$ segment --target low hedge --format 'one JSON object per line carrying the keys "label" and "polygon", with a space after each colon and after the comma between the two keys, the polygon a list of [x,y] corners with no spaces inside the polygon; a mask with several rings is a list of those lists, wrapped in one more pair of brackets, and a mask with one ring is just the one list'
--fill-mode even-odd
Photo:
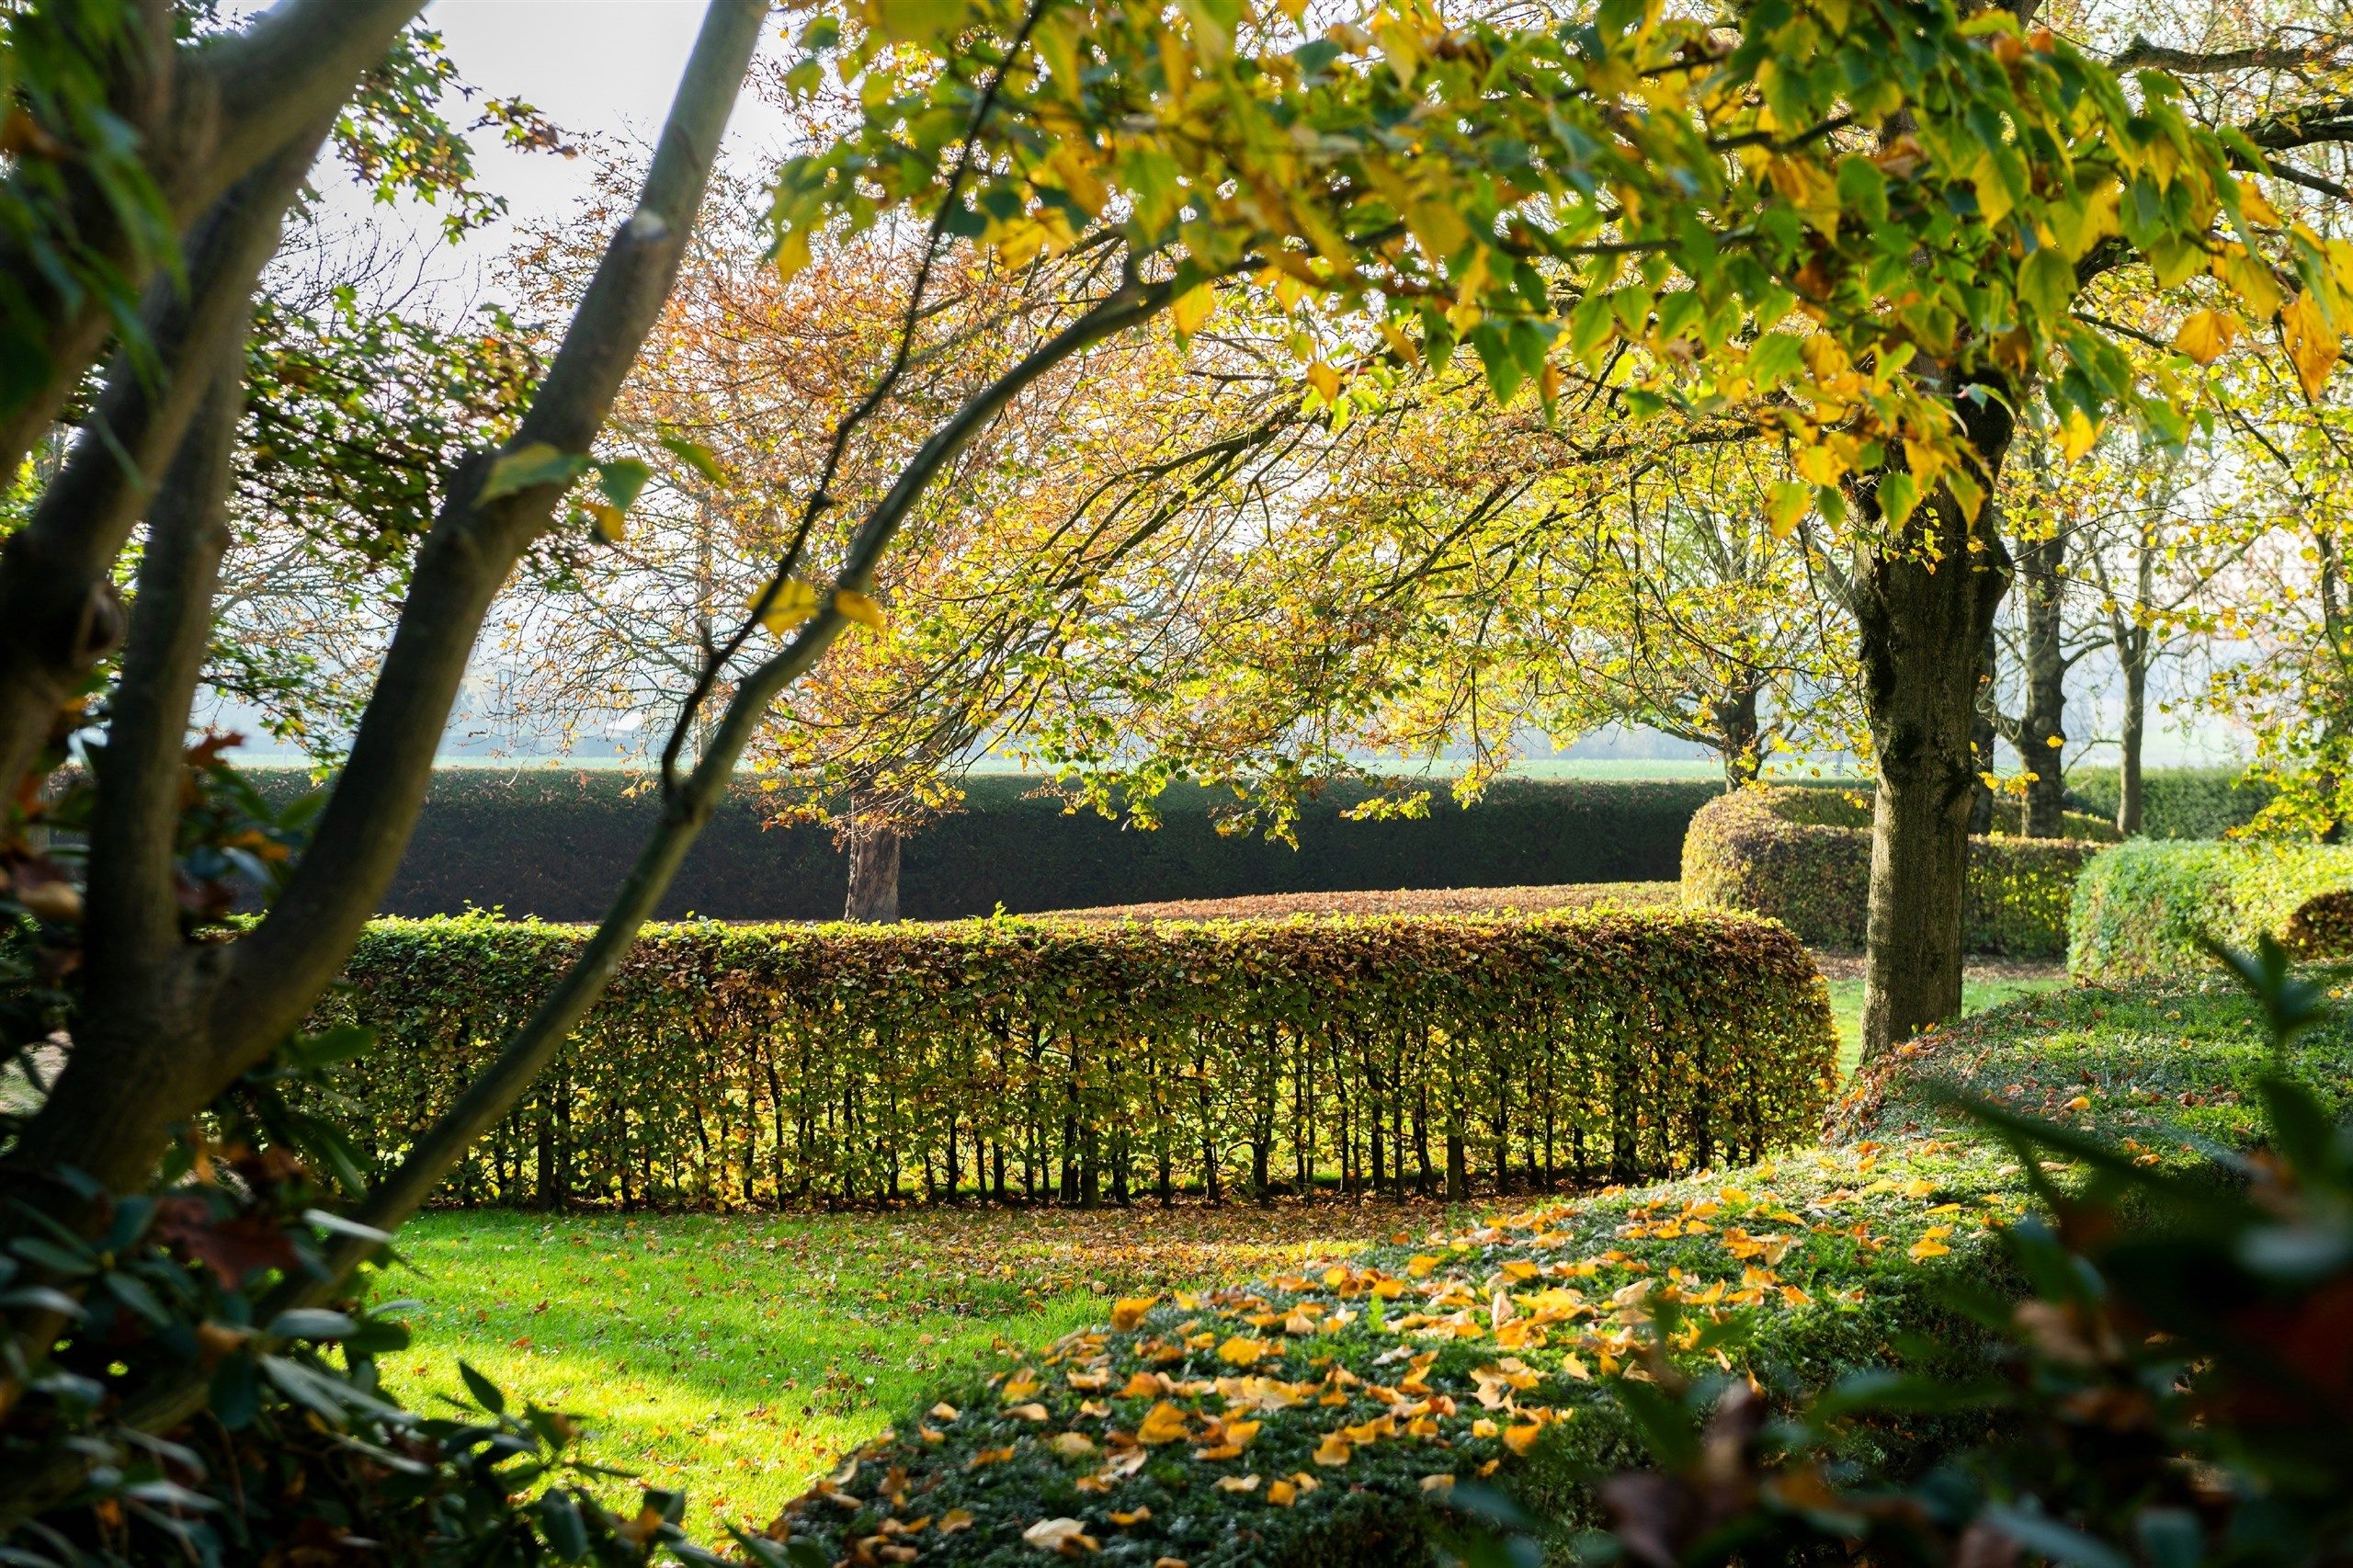
{"label": "low hedge", "polygon": [[2202,971],[2211,966],[2200,943],[2206,936],[2245,949],[2269,934],[2304,958],[2353,954],[2353,847],[2259,843],[2172,843],[2136,841],[2099,855],[2078,881],[2070,917],[2069,971],[2077,977],[2108,983]]}
{"label": "low hedge", "polygon": [[[2219,839],[2252,821],[2277,793],[2274,785],[2248,778],[2236,767],[2182,767],[2144,770],[2143,777],[2143,822],[2139,835],[2157,839]],[[2068,775],[2068,798],[2081,809],[2112,824],[2120,792],[2118,771],[2111,768],[2076,768]]]}
{"label": "low hedge", "polygon": [[[1919,1040],[1867,1070],[1839,1108],[1828,1143],[1765,1164],[1537,1207],[1233,1289],[1118,1302],[1110,1322],[950,1383],[778,1518],[770,1536],[813,1543],[831,1561],[885,1561],[884,1549],[915,1548],[925,1563],[1035,1562],[1043,1545],[1136,1564],[1425,1563],[1460,1521],[1446,1501],[1472,1480],[1503,1489],[1563,1538],[1594,1518],[1591,1476],[1642,1458],[1633,1423],[1602,1380],[1640,1366],[1661,1302],[1677,1304],[1677,1359],[1694,1373],[1729,1367],[1820,1386],[1844,1369],[1911,1360],[1911,1370],[1960,1382],[1982,1374],[1968,1331],[1945,1306],[1954,1277],[1999,1287],[2007,1278],[1997,1233],[2029,1200],[2018,1163],[1924,1089],[1941,1083],[2058,1119],[2159,1161],[2188,1161],[2196,1140],[2246,1144],[2269,1048],[2241,996],[2084,991],[2026,999]],[[2333,1022],[2298,1049],[2300,1068],[2340,1114],[2353,1076],[2353,1038]],[[1925,1420],[1909,1431],[1858,1430],[1856,1458],[1934,1453],[1955,1429]]]}
{"label": "low hedge", "polygon": [[[1344,1190],[1501,1191],[1665,1173],[1777,1147],[1807,1135],[1835,1074],[1836,1040],[1825,991],[1805,950],[1783,930],[1741,915],[1622,910],[1530,917],[1408,917],[1106,926],[995,920],[940,926],[728,927],[707,922],[651,929],[533,1093],[456,1173],[457,1201],[739,1206],[987,1198],[1081,1203],[1191,1191],[1256,1196],[1336,1179]],[[370,1129],[374,1159],[397,1155],[407,1133],[445,1108],[578,950],[581,928],[474,917],[375,924],[359,944],[327,1019],[372,1025],[382,1042],[344,1071],[345,1123]]]}
{"label": "low hedge", "polygon": [[[1766,787],[1721,797],[1696,812],[1683,849],[1682,882],[1688,904],[1745,910],[1780,920],[1810,946],[1861,948],[1866,938],[1870,854],[1869,797],[1838,790]],[[2067,825],[2083,837],[2031,840],[2001,834],[1972,838],[1963,937],[1968,951],[2023,958],[2059,958],[2066,952],[2068,907],[2076,874],[2114,829],[2073,812]]]}
{"label": "low hedge", "polygon": [[[1689,818],[1719,788],[1709,782],[1499,780],[1475,806],[1458,807],[1440,784],[1424,820],[1345,821],[1342,812],[1367,798],[1364,788],[1335,788],[1302,812],[1296,848],[1253,835],[1221,835],[1216,812],[1234,803],[1230,792],[1176,785],[1158,801],[1164,825],[1143,832],[1038,795],[1034,778],[979,775],[969,780],[966,808],[915,834],[903,851],[901,910],[911,919],[938,920],[1153,901],[1383,889],[1531,885],[1673,879]],[[382,912],[411,916],[461,913],[471,906],[566,922],[599,918],[654,819],[655,803],[620,771],[538,767],[514,771],[472,767],[440,770]],[[690,854],[660,910],[665,920],[695,915],[733,920],[831,920],[840,917],[847,887],[846,858],[825,827],[766,828],[763,797],[748,786],[727,798]],[[255,770],[256,781],[281,797],[310,786],[292,770]]]}

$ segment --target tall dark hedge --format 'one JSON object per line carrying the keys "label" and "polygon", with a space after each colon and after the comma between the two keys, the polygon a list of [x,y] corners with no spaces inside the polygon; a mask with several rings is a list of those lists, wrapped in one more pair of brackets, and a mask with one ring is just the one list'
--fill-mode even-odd
{"label": "tall dark hedge", "polygon": [[[1181,785],[1162,801],[1165,825],[1147,833],[1089,814],[1065,815],[1058,801],[1030,798],[1031,781],[998,776],[972,779],[967,811],[937,821],[905,846],[900,907],[913,920],[1131,903],[1267,893],[1672,880],[1690,815],[1718,790],[1711,782],[1504,781],[1467,810],[1438,790],[1427,820],[1348,822],[1339,815],[1365,791],[1336,790],[1307,811],[1298,828],[1299,849],[1256,835],[1220,836],[1211,812],[1231,795]],[[556,921],[597,918],[654,817],[651,798],[624,799],[627,778],[610,770],[451,768],[441,771],[383,912],[404,916],[458,913],[472,905]],[[824,828],[766,829],[756,793],[734,794],[704,833],[661,910],[664,918],[837,919],[846,898],[846,860]],[[305,787],[299,774],[257,777],[275,794]]]}
{"label": "tall dark hedge", "polygon": [[[1836,1040],[1825,993],[1807,952],[1783,929],[1740,915],[1606,910],[1563,917],[1419,917],[1104,926],[993,920],[932,926],[730,926],[703,922],[652,929],[529,1099],[471,1154],[449,1192],[458,1201],[737,1207],[986,1198],[1086,1203],[1198,1190],[1216,1199],[1336,1181],[1346,1190],[1509,1191],[1640,1176],[1757,1154],[1811,1135],[1834,1076]],[[478,918],[377,922],[360,944],[329,1018],[370,1024],[381,1037],[337,1082],[369,1158],[395,1158],[412,1131],[444,1108],[577,950],[580,928]]]}
{"label": "tall dark hedge", "polygon": [[[2188,768],[2149,769],[2143,773],[2143,823],[2141,836],[2167,840],[2216,839],[2250,821],[2273,798],[2272,785],[2244,781],[2238,769],[2231,767]],[[2118,803],[2119,781],[2115,768],[2079,768],[2068,776],[2070,802],[2113,823]]]}
{"label": "tall dark hedge", "polygon": [[[1685,847],[1681,879],[1688,905],[1745,910],[1782,921],[1809,945],[1860,949],[1867,935],[1870,851],[1868,809],[1845,793],[1824,790],[1768,788],[1719,798],[1695,815]],[[1967,951],[2052,960],[2067,953],[2067,911],[2077,874],[2102,844],[2086,838],[2031,839],[1997,835],[1972,838],[1963,937]],[[2070,829],[2088,835],[2113,830],[2071,812]]]}

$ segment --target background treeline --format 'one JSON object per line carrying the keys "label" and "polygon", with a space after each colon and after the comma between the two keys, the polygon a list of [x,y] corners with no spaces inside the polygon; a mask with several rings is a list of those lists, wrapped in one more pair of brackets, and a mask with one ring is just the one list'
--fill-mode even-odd
{"label": "background treeline", "polygon": [[[989,920],[942,926],[747,926],[699,922],[648,929],[580,1030],[494,1132],[474,1146],[445,1191],[456,1202],[629,1207],[842,1205],[922,1199],[1095,1204],[1197,1191],[1214,1200],[1336,1183],[1346,1191],[1506,1192],[1636,1177],[1751,1157],[1812,1135],[1836,1069],[1828,1000],[1807,953],[1787,932],[1739,915],[1614,911],[1564,917],[1383,919],[1100,927]],[[379,1041],[342,1067],[335,1085],[362,1164],[386,1162],[446,1108],[576,954],[581,929],[480,917],[375,924],[360,944],[326,1020],[372,1026]]]}
{"label": "background treeline", "polygon": [[[1360,787],[1336,788],[1301,813],[1297,849],[1254,834],[1219,834],[1215,812],[1233,802],[1226,791],[1177,785],[1159,801],[1164,824],[1148,833],[1086,812],[1071,815],[1026,778],[983,775],[969,781],[967,808],[918,830],[904,847],[900,907],[909,919],[938,919],[1131,903],[1273,893],[1675,880],[1691,815],[1721,791],[1714,781],[1499,781],[1474,807],[1459,808],[1439,786],[1423,820],[1344,821],[1341,813],[1369,793]],[[419,828],[382,904],[384,914],[416,916],[460,912],[471,905],[559,921],[596,918],[654,817],[649,796],[628,797],[629,777],[614,770],[447,768],[438,773]],[[832,920],[843,912],[847,860],[826,827],[767,828],[764,797],[747,788],[732,794],[692,853],[661,909],[664,918]],[[2159,837],[2211,837],[2252,816],[2268,795],[2223,768],[2148,775],[2148,835]],[[2086,769],[2070,781],[2086,810],[2113,813],[2115,776]],[[256,770],[265,790],[281,798],[309,786],[297,770]]]}

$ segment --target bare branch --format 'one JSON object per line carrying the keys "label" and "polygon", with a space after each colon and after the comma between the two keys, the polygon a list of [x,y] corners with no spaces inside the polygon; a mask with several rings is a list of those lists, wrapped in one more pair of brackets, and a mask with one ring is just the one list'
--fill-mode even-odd
{"label": "bare branch", "polygon": [[2268,44],[2216,51],[2197,51],[2161,46],[2137,34],[2111,63],[2119,71],[2153,68],[2177,75],[2217,74],[2247,70],[2283,70],[2334,62],[2353,47],[2353,38],[2330,33],[2303,44]]}

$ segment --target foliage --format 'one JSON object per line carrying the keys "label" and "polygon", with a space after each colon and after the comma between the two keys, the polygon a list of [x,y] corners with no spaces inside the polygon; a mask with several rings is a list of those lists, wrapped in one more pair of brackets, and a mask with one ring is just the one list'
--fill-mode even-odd
{"label": "foliage", "polygon": [[[1624,1406],[1643,1426],[1656,1469],[1605,1483],[1615,1529],[1581,1554],[1588,1561],[1699,1565],[1773,1560],[1961,1563],[2034,1558],[2068,1563],[2323,1563],[2341,1561],[2353,1517],[2352,1378],[2353,1128],[2342,1121],[2341,1078],[2323,1094],[2297,1042],[2326,1017],[2318,988],[2290,976],[2286,953],[2267,938],[2256,955],[2224,954],[2261,1003],[2272,1052],[2249,1086],[2262,1152],[2254,1159],[2212,1150],[2200,1168],[2175,1168],[2075,1129],[1979,1100],[1962,1107],[2023,1165],[2045,1211],[2011,1229],[2006,1251],[2031,1289],[2024,1301],[1954,1291],[1999,1346],[1981,1373],[1962,1384],[1854,1372],[1775,1424],[1749,1386],[1674,1378],[1681,1409],[1650,1387],[1622,1387]],[[1983,1413],[1985,1437],[1916,1471],[1853,1461],[1846,1435],[1859,1424],[1905,1420],[1959,1406]]]}
{"label": "foliage", "polygon": [[[2109,983],[2151,976],[2192,973],[2206,969],[2204,943],[2209,939],[2248,949],[2263,938],[2286,939],[2304,904],[2319,896],[2353,887],[2353,849],[2312,844],[2212,844],[2134,842],[2099,855],[2078,881],[2069,918],[2071,974]],[[2302,956],[2341,956],[2347,949],[2326,945],[2309,948]],[[2313,942],[2326,942],[2332,934],[2325,926],[2309,930]]]}
{"label": "foliage", "polygon": [[1681,903],[1680,884],[1663,881],[1437,890],[1409,889],[1355,892],[1269,894],[1222,900],[1179,900],[1054,911],[1054,918],[1098,921],[1262,919],[1298,915],[1347,915],[1523,914],[1608,906],[1627,907],[1674,906]]}
{"label": "foliage", "polygon": [[[1613,1374],[1693,1377],[1724,1368],[1824,1384],[1846,1369],[1906,1360],[1918,1374],[1972,1377],[1975,1330],[1943,1304],[1953,1278],[2017,1288],[2001,1264],[2000,1233],[2027,1212],[2029,1188],[2013,1157],[1935,1089],[1941,1080],[2118,1141],[2129,1155],[2181,1164],[2213,1139],[2244,1145],[2260,1131],[2251,1094],[2273,1066],[2249,1006],[2238,997],[2083,991],[2029,999],[1911,1043],[1878,1064],[1841,1108],[1829,1142],[1761,1165],[1534,1207],[1231,1289],[1120,1301],[1108,1324],[1008,1358],[996,1375],[953,1380],[780,1519],[773,1533],[819,1540],[837,1556],[905,1540],[937,1562],[1032,1562],[1038,1535],[1085,1533],[1113,1560],[1212,1564],[1427,1561],[1434,1538],[1476,1522],[1446,1505],[1485,1482],[1560,1533],[1603,1517],[1592,1486],[1639,1455],[1643,1425],[1605,1391]],[[1967,1427],[1910,1415],[1847,1435],[1847,1456],[1910,1462]],[[2353,1038],[2332,1023],[2307,1044],[2306,1074],[2333,1108],[2344,1107]]]}
{"label": "foliage", "polygon": [[[1684,847],[1683,880],[1686,900],[1694,905],[1745,909],[1780,920],[1810,944],[1852,949],[1864,944],[1870,851],[1869,808],[1830,790],[1764,789],[1726,795],[1697,812]],[[1963,943],[1968,951],[2053,959],[2065,951],[2067,903],[2079,869],[2097,851],[2094,837],[2113,837],[2113,829],[2095,819],[2071,814],[2069,825],[2085,838],[2028,839],[1998,835],[1972,838]]]}
{"label": "foliage", "polygon": [[[2144,811],[2142,835],[2160,839],[2220,839],[2232,836],[2254,821],[2272,794],[2270,787],[2231,767],[2153,768],[2143,774]],[[2120,780],[2113,768],[2080,767],[2068,771],[2068,791],[2073,804],[2101,819],[2114,821]]]}
{"label": "foliage", "polygon": [[[1212,899],[1282,892],[1607,882],[1673,877],[1690,814],[1717,790],[1707,782],[1499,781],[1470,808],[1438,798],[1419,816],[1346,821],[1364,802],[1415,793],[1413,784],[1336,785],[1300,810],[1291,846],[1234,830],[1230,792],[1171,786],[1154,803],[1154,827],[1075,810],[1032,778],[981,775],[966,781],[964,812],[915,832],[906,850],[903,906],[909,918],[938,919],[1172,899]],[[455,914],[473,905],[560,920],[592,918],[656,812],[632,776],[615,770],[460,768],[438,769],[410,853],[382,903],[387,913]],[[694,913],[726,919],[826,919],[841,912],[841,854],[819,829],[767,825],[774,795],[748,782],[724,799],[663,907],[670,918]],[[256,786],[279,798],[309,790],[308,774],[254,768]]]}
{"label": "foliage", "polygon": [[[662,1204],[850,1203],[974,1194],[1084,1203],[1186,1190],[1261,1196],[1337,1178],[1343,1190],[1499,1191],[1665,1171],[1779,1146],[1809,1127],[1826,1093],[1836,1046],[1821,985],[1804,951],[1779,930],[1739,916],[1629,911],[1555,917],[1374,919],[1104,927],[997,920],[939,927],[674,926],[648,932],[532,1096],[455,1173],[459,1200]],[[472,1076],[477,1059],[533,1006],[579,946],[578,929],[475,918],[376,925],[356,951],[335,1011],[382,1031],[387,1047],[350,1064],[337,1085],[373,1153],[392,1154]]]}

